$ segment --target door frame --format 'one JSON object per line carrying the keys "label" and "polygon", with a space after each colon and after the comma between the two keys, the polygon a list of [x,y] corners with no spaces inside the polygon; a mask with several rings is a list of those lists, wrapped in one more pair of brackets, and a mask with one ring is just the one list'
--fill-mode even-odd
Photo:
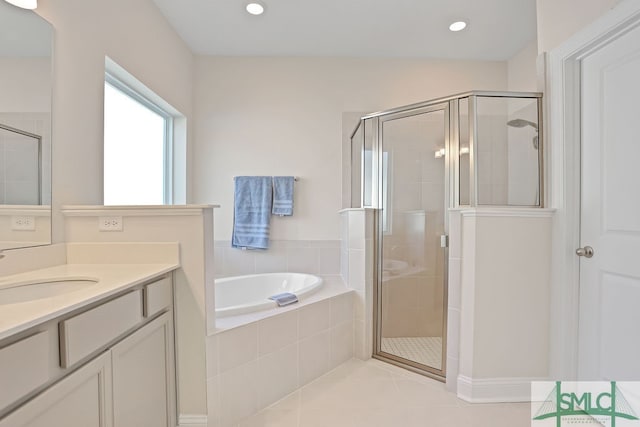
{"label": "door frame", "polygon": [[548,150],[548,186],[546,190],[548,206],[557,209],[553,219],[552,234],[550,289],[551,293],[550,306],[550,378],[568,380],[577,379],[579,307],[579,259],[574,252],[580,245],[581,136],[581,64],[582,60],[628,32],[640,26],[640,0],[625,0],[545,56],[546,115]]}
{"label": "door frame", "polygon": [[443,285],[443,316],[442,339],[441,369],[434,368],[393,354],[384,352],[381,348],[382,330],[382,271],[383,260],[382,245],[385,233],[382,227],[381,219],[383,195],[383,181],[384,177],[381,171],[384,139],[383,126],[385,122],[439,111],[443,111],[445,123],[444,158],[444,187],[445,197],[442,201],[444,208],[444,233],[448,235],[448,215],[451,187],[450,151],[452,143],[452,125],[451,112],[452,104],[451,100],[429,101],[422,106],[416,104],[382,113],[375,116],[374,126],[378,126],[374,136],[374,151],[377,158],[374,169],[379,171],[376,177],[377,181],[377,207],[374,219],[375,234],[374,255],[376,269],[373,280],[374,289],[373,294],[373,358],[381,360],[442,382],[446,381],[448,301],[448,247],[444,248]]}

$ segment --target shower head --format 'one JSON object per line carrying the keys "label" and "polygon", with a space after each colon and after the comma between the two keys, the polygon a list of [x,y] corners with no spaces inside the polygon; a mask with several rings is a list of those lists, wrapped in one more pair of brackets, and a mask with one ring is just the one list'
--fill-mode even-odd
{"label": "shower head", "polygon": [[514,119],[512,120],[507,122],[507,125],[511,127],[522,128],[527,126],[531,126],[532,127],[537,131],[539,126],[535,123],[524,119]]}
{"label": "shower head", "polygon": [[[523,119],[514,119],[507,122],[507,126],[518,128],[523,128],[527,126],[530,126],[534,128],[537,133],[538,131],[538,126],[536,123]],[[538,150],[539,142],[538,134],[532,140],[534,150]]]}

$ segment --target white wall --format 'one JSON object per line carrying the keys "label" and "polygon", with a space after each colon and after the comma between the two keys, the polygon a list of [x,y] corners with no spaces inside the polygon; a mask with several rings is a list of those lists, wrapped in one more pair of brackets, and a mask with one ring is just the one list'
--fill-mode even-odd
{"label": "white wall", "polygon": [[9,113],[22,113],[33,112],[42,113],[51,111],[51,58],[15,58],[0,57],[0,64],[0,108],[0,112]]}
{"label": "white wall", "polygon": [[538,54],[536,38],[534,39],[515,55],[507,61],[507,86],[509,91],[534,92],[538,90],[537,85],[537,71],[536,62]]}
{"label": "white wall", "polygon": [[590,23],[620,2],[620,0],[536,0],[537,10],[538,53],[547,52],[558,46],[572,35]]}
{"label": "white wall", "polygon": [[[458,396],[471,402],[510,401],[526,401],[529,397],[531,379],[545,379],[548,373],[549,327],[549,254],[552,210],[503,208],[484,209],[461,210],[462,219],[452,234],[456,239],[452,265],[460,270],[452,272],[449,303],[456,313],[458,302],[460,315],[459,334],[459,371],[457,387]],[[458,329],[457,320],[450,317],[454,329]]]}
{"label": "white wall", "polygon": [[505,90],[507,85],[507,68],[505,62],[440,61],[430,60],[307,58],[271,58],[197,57],[195,71],[195,98],[194,193],[194,202],[222,204],[216,215],[216,239],[229,240],[232,226],[233,204],[233,175],[295,175],[301,177],[296,185],[293,217],[273,218],[271,238],[285,240],[338,240],[340,227],[337,212],[341,207],[341,193],[342,113],[352,111],[376,111],[475,89],[488,90]]}
{"label": "white wall", "polygon": [[62,241],[64,235],[63,222],[59,212],[60,205],[68,204],[102,204],[103,138],[103,95],[105,55],[111,58],[187,117],[191,118],[193,55],[150,0],[108,0],[57,0],[42,2],[36,11],[54,25],[53,136],[53,179],[54,209],[53,242]]}

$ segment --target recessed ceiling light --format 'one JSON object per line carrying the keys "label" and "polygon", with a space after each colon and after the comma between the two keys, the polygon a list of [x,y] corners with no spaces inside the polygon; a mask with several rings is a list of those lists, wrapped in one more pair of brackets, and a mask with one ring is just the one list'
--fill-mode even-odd
{"label": "recessed ceiling light", "polygon": [[251,2],[246,5],[246,11],[251,14],[254,15],[260,15],[264,13],[265,8],[263,4],[261,3],[255,2]]}
{"label": "recessed ceiling light", "polygon": [[459,21],[452,23],[449,27],[450,31],[455,32],[457,32],[463,30],[465,27],[466,29],[467,23],[464,21]]}

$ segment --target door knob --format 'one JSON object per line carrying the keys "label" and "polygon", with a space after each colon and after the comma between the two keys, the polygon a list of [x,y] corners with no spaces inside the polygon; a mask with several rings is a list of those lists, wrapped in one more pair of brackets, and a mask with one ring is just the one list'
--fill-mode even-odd
{"label": "door knob", "polygon": [[576,250],[576,254],[579,256],[583,256],[587,258],[589,258],[593,257],[594,253],[594,252],[593,248],[589,246],[585,246],[584,248],[579,248]]}

